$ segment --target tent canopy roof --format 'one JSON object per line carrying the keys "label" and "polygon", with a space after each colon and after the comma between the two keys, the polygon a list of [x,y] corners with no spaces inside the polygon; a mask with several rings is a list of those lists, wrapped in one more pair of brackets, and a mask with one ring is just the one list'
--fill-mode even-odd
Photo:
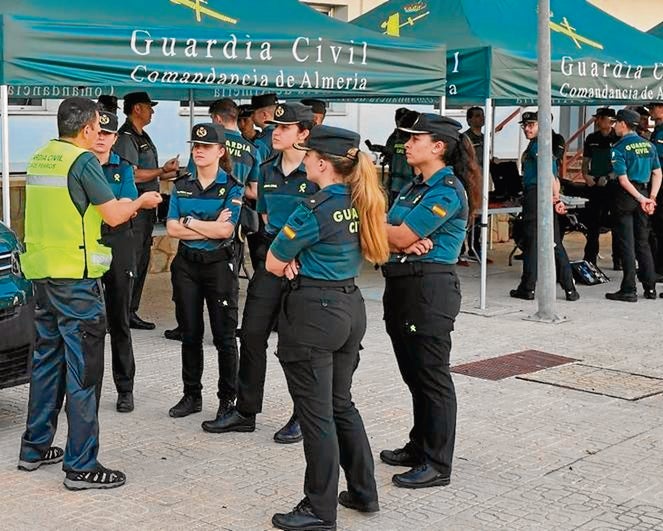
{"label": "tent canopy roof", "polygon": [[[491,97],[501,104],[534,103],[537,96],[537,0],[390,0],[355,20],[356,24],[397,37],[413,37],[447,44],[448,94],[451,102],[472,102]],[[553,96],[555,103],[628,102],[644,99],[663,99],[663,90],[659,90],[663,76],[663,56],[660,45],[656,40],[609,15],[584,0],[551,0],[552,16],[550,22],[553,66]]]}
{"label": "tent canopy roof", "polygon": [[61,3],[50,0],[33,0],[19,3],[0,0],[2,19],[0,47],[3,59],[0,82],[15,86],[49,85],[53,87],[72,86],[100,87],[123,94],[132,90],[148,90],[157,97],[187,98],[190,90],[194,90],[196,98],[245,97],[256,93],[277,92],[284,97],[314,96],[337,100],[431,102],[445,92],[445,50],[443,45],[409,40],[400,43],[382,35],[326,16],[295,0],[254,0],[247,2],[180,0],[117,0],[111,4],[77,0]]}

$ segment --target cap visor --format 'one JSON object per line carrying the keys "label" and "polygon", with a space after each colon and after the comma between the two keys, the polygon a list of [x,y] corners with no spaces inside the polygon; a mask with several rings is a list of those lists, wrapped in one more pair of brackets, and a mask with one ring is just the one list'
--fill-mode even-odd
{"label": "cap visor", "polygon": [[265,121],[266,124],[285,125],[292,125],[300,123],[299,121],[284,121],[273,119],[274,120],[269,120]]}
{"label": "cap visor", "polygon": [[213,145],[215,144],[222,145],[225,143],[221,142],[199,141],[200,140],[190,140],[186,142],[188,143],[195,144],[200,144]]}
{"label": "cap visor", "polygon": [[117,130],[107,129],[108,128],[101,127],[100,130],[107,133],[111,133],[114,134],[118,132]]}
{"label": "cap visor", "polygon": [[432,132],[430,131],[425,131],[408,128],[400,127],[398,127],[399,130],[412,134],[432,134]]}
{"label": "cap visor", "polygon": [[295,143],[293,146],[295,149],[303,151],[308,151],[313,149],[304,144]]}

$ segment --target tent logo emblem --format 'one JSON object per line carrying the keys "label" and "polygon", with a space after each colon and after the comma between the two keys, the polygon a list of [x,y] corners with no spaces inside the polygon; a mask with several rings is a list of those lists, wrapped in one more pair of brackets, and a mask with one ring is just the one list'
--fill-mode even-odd
{"label": "tent logo emblem", "polygon": [[204,6],[201,4],[208,4],[208,0],[170,0],[171,3],[180,5],[190,9],[195,12],[197,22],[201,22],[203,14],[217,20],[231,24],[238,24],[238,19],[233,18]]}
{"label": "tent logo emblem", "polygon": [[602,44],[582,36],[576,32],[576,28],[572,27],[567,18],[563,17],[561,23],[556,23],[552,21],[549,22],[550,29],[567,36],[574,41],[577,48],[581,49],[583,44],[599,49],[604,49]]}
{"label": "tent logo emblem", "polygon": [[[406,26],[414,26],[416,22],[424,18],[430,14],[430,10],[413,17],[408,15],[401,23],[401,14],[397,12],[391,15],[384,21],[380,25],[380,27],[387,36],[400,37],[400,29]],[[416,13],[426,8],[426,4],[423,2],[418,2],[404,7],[404,11],[411,13]]]}

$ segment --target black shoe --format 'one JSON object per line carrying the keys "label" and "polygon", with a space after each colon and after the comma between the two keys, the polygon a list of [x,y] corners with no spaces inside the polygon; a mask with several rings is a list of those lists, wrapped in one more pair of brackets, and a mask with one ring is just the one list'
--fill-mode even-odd
{"label": "black shoe", "polygon": [[190,395],[184,395],[176,405],[169,410],[169,416],[175,418],[179,418],[187,416],[194,413],[200,412],[202,409],[202,398],[199,396],[195,397]]}
{"label": "black shoe", "polygon": [[31,472],[37,470],[40,466],[45,465],[54,464],[62,461],[63,459],[64,452],[62,448],[55,446],[53,446],[44,451],[38,460],[34,461],[27,461],[20,459],[19,460],[17,467],[20,470]]}
{"label": "black shoe", "polygon": [[418,466],[422,464],[422,459],[418,457],[415,453],[411,451],[408,444],[404,448],[400,448],[393,450],[384,450],[380,452],[380,459],[385,463],[393,466],[414,467]]}
{"label": "black shoe", "polygon": [[654,300],[657,298],[657,294],[655,289],[649,288],[651,289],[644,289],[644,298],[647,299]]}
{"label": "black shoe", "polygon": [[566,300],[569,301],[573,302],[579,300],[580,296],[576,289],[570,290],[565,292]]}
{"label": "black shoe", "polygon": [[294,413],[286,424],[274,434],[274,441],[280,444],[290,444],[299,442],[303,440],[303,435],[297,418]]}
{"label": "black shoe", "polygon": [[519,260],[522,261],[524,258],[524,253],[520,253],[518,254],[513,256],[514,261],[515,260]]}
{"label": "black shoe", "polygon": [[526,290],[520,287],[517,288],[510,291],[510,297],[515,298],[526,300],[535,300],[535,294],[534,290]]}
{"label": "black shoe", "polygon": [[622,267],[621,263],[617,262],[613,262],[613,270],[616,271],[622,271],[623,268]]}
{"label": "black shoe", "polygon": [[181,330],[178,325],[176,328],[164,331],[164,337],[167,339],[177,341],[182,341],[182,335]]}
{"label": "black shoe", "polygon": [[202,429],[209,433],[245,432],[255,432],[255,415],[245,416],[238,412],[233,406],[217,414],[216,420],[204,421],[202,424]]}
{"label": "black shoe", "polygon": [[344,507],[366,513],[372,513],[380,511],[378,500],[367,502],[360,500],[354,495],[347,491],[343,491],[339,494],[338,499],[339,503]]}
{"label": "black shoe", "polygon": [[132,392],[119,392],[117,401],[116,406],[116,410],[119,412],[132,412],[134,409],[134,400]]}
{"label": "black shoe", "polygon": [[155,324],[151,322],[145,321],[136,314],[132,313],[130,317],[129,325],[130,323],[130,328],[134,329],[147,330],[152,330],[156,328]]}
{"label": "black shoe", "polygon": [[617,301],[628,302],[637,302],[638,298],[636,293],[627,293],[620,291],[610,293],[605,294],[606,299]]}
{"label": "black shoe", "polygon": [[336,531],[336,522],[322,520],[315,514],[308,498],[304,498],[290,513],[275,513],[271,521],[274,527],[288,531]]}
{"label": "black shoe", "polygon": [[450,484],[450,476],[442,474],[428,464],[424,464],[414,468],[409,471],[401,474],[397,474],[392,477],[392,481],[397,487],[414,489],[441,486],[445,486]]}
{"label": "black shoe", "polygon": [[126,480],[125,474],[119,471],[107,469],[98,463],[96,470],[90,471],[82,471],[78,472],[72,471],[67,471],[64,481],[64,485],[67,489],[72,490],[101,489],[108,489],[120,487],[125,484]]}

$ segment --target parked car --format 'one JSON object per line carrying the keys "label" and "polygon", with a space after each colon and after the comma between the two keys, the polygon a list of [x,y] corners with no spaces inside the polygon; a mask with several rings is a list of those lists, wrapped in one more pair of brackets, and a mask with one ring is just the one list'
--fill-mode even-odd
{"label": "parked car", "polygon": [[34,301],[32,285],[23,275],[20,266],[20,255],[23,250],[22,246],[15,233],[0,221],[0,388],[8,387],[27,383],[30,378],[32,354],[35,339],[34,322]]}

